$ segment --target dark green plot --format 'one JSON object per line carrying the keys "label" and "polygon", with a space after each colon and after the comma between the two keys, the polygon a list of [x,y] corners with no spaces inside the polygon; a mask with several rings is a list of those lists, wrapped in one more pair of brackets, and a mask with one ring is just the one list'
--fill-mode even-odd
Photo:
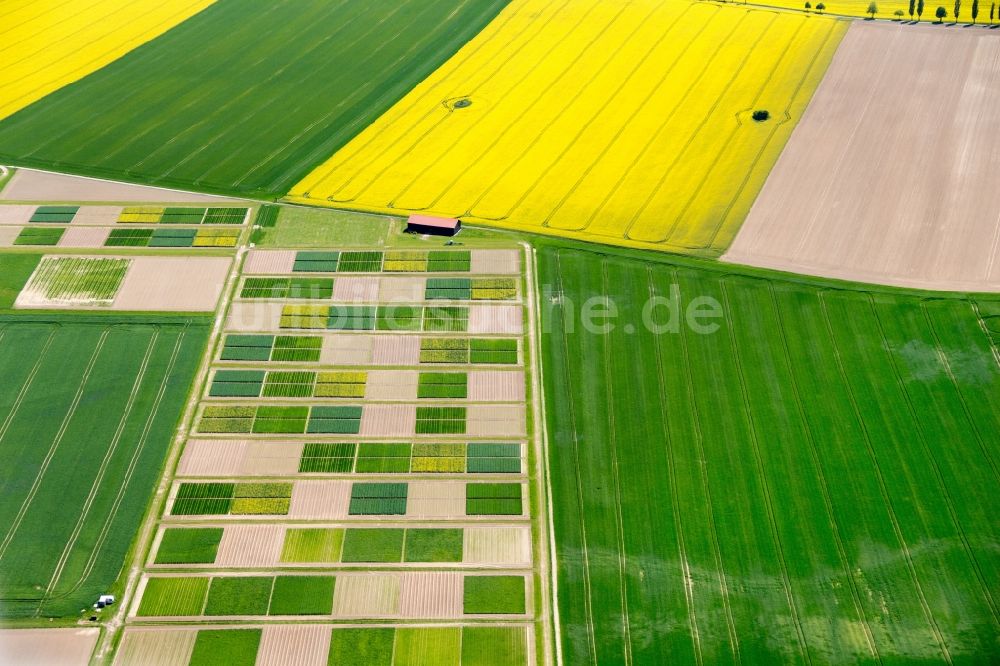
{"label": "dark green plot", "polygon": [[355,471],[359,473],[406,473],[410,471],[411,445],[407,443],[363,443],[359,445],[357,462]]}
{"label": "dark green plot", "polygon": [[280,299],[288,296],[290,282],[290,278],[253,277],[249,277],[244,280],[240,295],[241,298],[259,298]]}
{"label": "dark green plot", "polygon": [[363,628],[351,629],[335,628],[332,632],[330,650],[328,660],[328,666],[392,666],[395,635],[395,628]]}
{"label": "dark green plot", "polygon": [[472,473],[521,473],[521,448],[519,444],[513,443],[469,443],[467,450],[467,472]]}
{"label": "dark green plot", "polygon": [[65,228],[42,228],[24,227],[12,243],[16,246],[22,245],[35,246],[54,246],[60,241],[65,232]]}
{"label": "dark green plot", "polygon": [[467,278],[428,278],[426,282],[425,293],[425,299],[430,300],[467,300],[471,298],[471,281]]}
{"label": "dark green plot", "polygon": [[339,259],[338,272],[356,272],[363,273],[380,272],[382,267],[383,253],[379,251],[345,251],[340,254]]}
{"label": "dark green plot", "polygon": [[193,483],[189,482],[180,484],[171,512],[174,515],[223,515],[229,512],[235,491],[235,484],[222,482],[210,483]]}
{"label": "dark green plot", "polygon": [[448,251],[437,251],[429,251],[427,272],[469,272],[471,264],[471,254],[468,250]]}
{"label": "dark green plot", "polygon": [[293,272],[336,272],[338,267],[340,252],[299,251],[296,255],[293,266]]}
{"label": "dark green plot", "polygon": [[363,408],[359,406],[316,406],[311,409],[308,425],[307,432],[311,434],[357,434],[360,430]]}
{"label": "dark green plot", "polygon": [[304,447],[299,469],[300,473],[349,473],[353,471],[357,444],[351,443],[307,443]]}
{"label": "dark green plot", "polygon": [[332,278],[322,278],[290,277],[287,297],[295,299],[327,299],[332,298],[334,282]]}
{"label": "dark green plot", "polygon": [[217,666],[221,664],[228,666],[255,666],[257,655],[262,633],[262,629],[233,629],[231,630],[202,630],[198,631],[193,650],[188,666]]}
{"label": "dark green plot", "polygon": [[509,576],[467,575],[464,579],[464,598],[463,609],[465,614],[523,614],[526,608],[525,581],[524,576]]}
{"label": "dark green plot", "polygon": [[248,209],[244,208],[208,208],[205,214],[203,224],[208,225],[236,225],[243,224]]}
{"label": "dark green plot", "polygon": [[223,532],[223,528],[169,528],[164,531],[156,556],[155,563],[162,564],[214,563]]}
{"label": "dark green plot", "polygon": [[516,339],[474,339],[470,340],[470,362],[476,364],[516,364],[518,360],[518,343]]}
{"label": "dark green plot", "polygon": [[404,529],[376,528],[347,528],[345,535],[341,560],[345,563],[396,563],[402,560],[404,536]]}
{"label": "dark green plot", "polygon": [[465,332],[468,328],[468,311],[467,307],[451,306],[435,306],[424,307],[423,324],[423,330],[427,332]]}
{"label": "dark green plot", "polygon": [[322,338],[318,336],[278,336],[274,341],[274,350],[270,360],[285,362],[316,362],[320,360],[322,344]]}
{"label": "dark green plot", "polygon": [[352,493],[349,510],[350,515],[403,515],[406,511],[408,484],[400,483],[359,482],[352,485]]}
{"label": "dark green plot", "polygon": [[330,615],[332,611],[335,583],[335,578],[331,576],[277,576],[275,580],[268,614],[273,616],[280,615]]}
{"label": "dark green plot", "polygon": [[331,330],[375,330],[376,306],[362,306],[334,305],[330,307],[326,327]]}
{"label": "dark green plot", "polygon": [[463,558],[464,542],[464,533],[463,529],[433,528],[411,528],[406,531],[404,555],[406,562],[461,562]]}
{"label": "dark green plot", "polygon": [[467,373],[462,373],[420,373],[418,383],[418,398],[467,398]]}
{"label": "dark green plot", "polygon": [[251,616],[266,615],[274,579],[269,577],[217,576],[212,579],[204,612],[205,616]]}
{"label": "dark green plot", "polygon": [[518,483],[471,483],[466,486],[466,515],[522,515],[522,486]]}
{"label": "dark green plot", "polygon": [[178,224],[197,225],[201,224],[204,217],[206,208],[167,207],[159,220],[163,224]]}
{"label": "dark green plot", "polygon": [[389,304],[378,307],[375,330],[396,331],[419,331],[421,326],[422,310],[419,306]]}
{"label": "dark green plot", "polygon": [[153,233],[153,229],[112,229],[104,244],[107,247],[144,247],[148,245],[152,237]]}
{"label": "dark green plot", "polygon": [[39,206],[32,215],[29,221],[32,223],[59,223],[64,224],[72,222],[79,209],[79,206],[66,206],[50,205],[48,206]]}
{"label": "dark green plot", "polygon": [[270,359],[272,345],[275,340],[274,336],[262,335],[249,335],[231,334],[226,336],[221,354],[221,360],[242,361],[266,361]]}
{"label": "dark green plot", "polygon": [[256,397],[260,396],[265,375],[265,371],[249,370],[219,370],[214,375],[209,392],[210,397]]}
{"label": "dark green plot", "polygon": [[148,244],[149,247],[190,247],[193,243],[197,231],[192,229],[158,228],[154,230]]}
{"label": "dark green plot", "polygon": [[418,407],[416,414],[416,434],[463,434],[466,430],[466,407]]}

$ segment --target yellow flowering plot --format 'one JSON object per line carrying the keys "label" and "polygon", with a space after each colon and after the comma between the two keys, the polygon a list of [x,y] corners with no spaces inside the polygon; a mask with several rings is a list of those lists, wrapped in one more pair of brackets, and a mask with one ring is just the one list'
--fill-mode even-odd
{"label": "yellow flowering plot", "polygon": [[[824,72],[846,28],[845,22],[801,14],[705,3],[601,0],[515,0],[487,29],[365,131],[297,185],[288,198],[302,202],[385,212],[421,212],[503,227],[637,247],[716,255],[728,246]],[[771,119],[759,123],[750,118],[755,109],[768,109]]]}
{"label": "yellow flowering plot", "polygon": [[0,119],[7,117],[54,91],[103,67],[144,43],[149,41],[212,4],[215,0],[86,0],[78,3],[65,0],[5,0],[0,6],[0,93]]}

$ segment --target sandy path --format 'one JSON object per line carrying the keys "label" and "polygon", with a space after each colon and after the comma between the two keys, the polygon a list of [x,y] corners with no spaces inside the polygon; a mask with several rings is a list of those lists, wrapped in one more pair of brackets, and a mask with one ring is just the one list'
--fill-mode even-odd
{"label": "sandy path", "polygon": [[87,666],[99,636],[98,628],[55,628],[53,629],[0,629],[0,664],[17,664],[47,666]]}
{"label": "sandy path", "polygon": [[931,26],[900,26],[887,23],[854,22],[801,122],[781,156],[724,261],[859,281],[930,289],[1000,291],[1000,197],[988,194],[996,189],[1000,134],[1000,41],[995,34],[970,29],[941,31]]}

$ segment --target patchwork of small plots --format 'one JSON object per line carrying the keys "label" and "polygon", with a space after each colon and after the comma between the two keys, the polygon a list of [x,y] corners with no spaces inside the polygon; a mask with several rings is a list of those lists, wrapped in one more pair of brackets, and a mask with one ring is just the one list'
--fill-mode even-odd
{"label": "patchwork of small plots", "polygon": [[[139,664],[152,655],[175,654],[177,664],[193,663],[213,650],[245,651],[247,663],[288,663],[280,645],[294,644],[296,663],[406,664],[410,653],[436,664],[534,663],[537,608],[530,483],[522,258],[520,250],[356,251],[256,250],[249,251],[179,464],[115,664]],[[428,628],[433,621],[450,621],[453,626]]]}
{"label": "patchwork of small plots", "polygon": [[0,246],[29,246],[94,249],[99,248],[235,248],[251,210],[244,207],[137,206],[7,205],[0,207]]}

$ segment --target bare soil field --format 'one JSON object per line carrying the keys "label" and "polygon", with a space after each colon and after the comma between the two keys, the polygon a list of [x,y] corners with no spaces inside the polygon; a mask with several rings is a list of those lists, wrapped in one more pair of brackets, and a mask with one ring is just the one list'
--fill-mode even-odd
{"label": "bare soil field", "polygon": [[273,625],[263,627],[261,640],[256,662],[257,666],[324,666],[328,663],[331,635],[329,627],[318,625]]}
{"label": "bare soil field", "polygon": [[105,242],[110,234],[112,228],[106,227],[76,227],[72,226],[67,228],[57,245],[62,248],[85,248],[90,249],[103,247]]}
{"label": "bare soil field", "polygon": [[130,202],[198,203],[232,202],[236,200],[219,197],[173,190],[74,176],[18,168],[14,176],[0,194],[0,200],[19,201]]}
{"label": "bare soil field", "polygon": [[0,629],[0,664],[21,664],[43,666],[87,666],[99,635],[99,629],[56,628],[58,629]]}
{"label": "bare soil field", "polygon": [[129,628],[125,633],[115,659],[114,666],[187,666],[189,662],[197,635],[197,629],[149,628]]}
{"label": "bare soil field", "polygon": [[1000,34],[989,31],[853,22],[806,113],[781,156],[724,261],[830,277],[917,288],[1000,292],[1000,197],[996,196],[1000,131]]}
{"label": "bare soil field", "polygon": [[229,525],[224,531],[219,546],[215,562],[218,567],[225,568],[270,567],[276,565],[280,559],[285,530],[281,525],[271,524]]}
{"label": "bare soil field", "polygon": [[515,275],[521,272],[520,262],[521,252],[517,250],[472,250],[470,272],[474,274],[504,274]]}
{"label": "bare soil field", "polygon": [[468,400],[490,402],[523,402],[525,398],[525,379],[523,371],[473,371],[468,374]]}
{"label": "bare soil field", "polygon": [[113,306],[115,310],[197,311],[213,312],[218,301],[229,270],[231,259],[223,257],[157,257],[146,256],[134,258]]}
{"label": "bare soil field", "polygon": [[365,407],[361,422],[360,437],[414,437],[416,426],[416,406],[405,404],[370,404]]}
{"label": "bare soil field", "polygon": [[500,564],[511,566],[531,566],[531,535],[529,527],[469,527],[464,531],[463,563],[482,565]]}
{"label": "bare soil field", "polygon": [[333,296],[335,301],[347,303],[358,302],[365,303],[377,301],[379,292],[379,277],[343,277],[335,280]]}
{"label": "bare soil field", "polygon": [[9,247],[13,245],[14,241],[21,231],[20,227],[12,226],[0,226],[0,247]]}
{"label": "bare soil field", "polygon": [[521,437],[525,436],[526,420],[525,405],[501,404],[499,405],[469,405],[467,415],[467,435],[477,437]]}
{"label": "bare soil field", "polygon": [[469,307],[469,320],[468,329],[471,334],[515,334],[519,335],[523,333],[523,311],[519,305],[475,305]]}
{"label": "bare soil field", "polygon": [[[377,336],[370,334],[341,334],[324,336],[321,349],[320,362],[324,364],[335,365],[368,365],[371,361],[373,346]],[[394,340],[399,336],[391,336],[390,340]]]}
{"label": "bare soil field", "polygon": [[32,205],[2,205],[0,208],[0,225],[23,225],[28,224],[37,207]]}
{"label": "bare soil field", "polygon": [[297,252],[282,250],[261,250],[255,249],[249,251],[242,271],[244,275],[260,275],[291,274]]}

